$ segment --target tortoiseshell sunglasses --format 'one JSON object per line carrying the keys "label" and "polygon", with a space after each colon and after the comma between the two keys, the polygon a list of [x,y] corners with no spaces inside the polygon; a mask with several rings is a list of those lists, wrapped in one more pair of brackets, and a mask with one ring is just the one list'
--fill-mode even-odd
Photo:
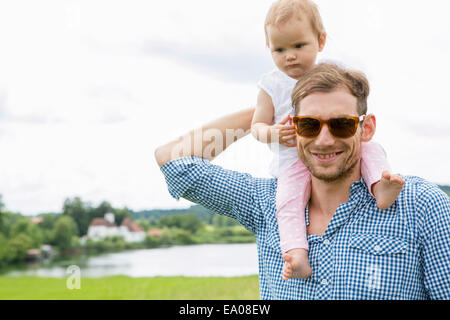
{"label": "tortoiseshell sunglasses", "polygon": [[307,138],[313,138],[319,135],[324,124],[327,125],[332,135],[338,138],[348,138],[352,137],[356,133],[358,125],[360,121],[364,121],[365,116],[364,115],[357,117],[351,116],[334,118],[327,120],[323,120],[315,117],[307,116],[299,116],[293,117],[293,121],[296,131],[298,135]]}

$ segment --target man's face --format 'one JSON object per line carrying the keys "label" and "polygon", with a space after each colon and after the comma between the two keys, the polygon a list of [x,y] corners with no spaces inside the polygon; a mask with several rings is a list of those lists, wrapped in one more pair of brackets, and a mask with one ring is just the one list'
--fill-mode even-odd
{"label": "man's face", "polygon": [[[309,169],[313,177],[328,182],[334,181],[346,177],[355,170],[360,170],[361,130],[360,125],[354,137],[344,139],[335,137],[331,134],[327,125],[324,125],[318,136],[314,138],[305,138],[297,135],[297,145],[299,157]],[[357,110],[357,99],[345,88],[338,88],[331,92],[319,92],[311,94],[301,101],[298,116],[310,116],[326,120],[333,118],[345,116],[359,116]]]}

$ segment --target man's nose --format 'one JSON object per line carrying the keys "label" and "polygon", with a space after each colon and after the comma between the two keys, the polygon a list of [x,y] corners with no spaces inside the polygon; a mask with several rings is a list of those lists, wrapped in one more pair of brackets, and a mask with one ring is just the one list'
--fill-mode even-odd
{"label": "man's nose", "polygon": [[315,140],[315,144],[318,146],[330,146],[334,144],[335,142],[334,136],[330,133],[328,126],[329,125],[324,124],[319,134],[316,138]]}

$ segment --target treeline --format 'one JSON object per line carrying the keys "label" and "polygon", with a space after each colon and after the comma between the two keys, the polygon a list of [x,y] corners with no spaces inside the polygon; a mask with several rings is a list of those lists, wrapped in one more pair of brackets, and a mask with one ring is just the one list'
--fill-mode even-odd
{"label": "treeline", "polygon": [[450,186],[444,185],[439,185],[439,189],[440,188],[450,196]]}
{"label": "treeline", "polygon": [[228,226],[239,225],[239,223],[234,219],[227,217],[214,214],[212,211],[207,209],[202,206],[198,205],[192,205],[191,207],[184,209],[163,209],[145,210],[136,212],[131,210],[130,213],[135,220],[144,220],[152,222],[155,222],[164,217],[169,217],[175,215],[182,215],[190,213],[193,213],[203,221],[204,223],[213,225]]}
{"label": "treeline", "polygon": [[139,224],[145,229],[158,228],[163,230],[159,237],[146,237],[146,246],[151,248],[154,247],[170,245],[193,244],[216,243],[247,243],[255,241],[254,234],[235,222],[235,220],[222,215],[212,215],[211,223],[206,223],[195,213],[186,213],[182,214],[177,214],[163,217],[152,223],[148,220],[138,220]]}
{"label": "treeline", "polygon": [[[23,262],[26,258],[28,249],[39,249],[44,244],[51,245],[58,254],[63,253],[67,254],[82,253],[93,254],[131,249],[153,248],[163,246],[206,243],[221,243],[254,242],[254,237],[252,233],[246,230],[233,219],[223,216],[202,212],[208,215],[198,214],[199,208],[194,208],[191,213],[187,210],[171,212],[159,215],[140,216],[126,208],[115,208],[105,201],[96,207],[88,202],[84,202],[78,197],[65,200],[61,213],[46,213],[33,217],[25,216],[5,210],[5,206],[0,195],[0,266]],[[123,219],[127,217],[131,218],[147,232],[152,229],[156,229],[158,234],[153,236],[147,235],[144,241],[140,243],[126,243],[122,237],[114,237],[106,238],[100,241],[82,240],[87,233],[89,225],[94,218],[102,217],[109,212],[115,213],[115,224],[120,225]]]}
{"label": "treeline", "polygon": [[5,206],[0,195],[0,265],[24,262],[28,249],[40,249],[43,244],[51,245],[58,253],[64,252],[76,248],[81,248],[80,237],[86,235],[89,224],[95,217],[103,217],[105,213],[112,212],[116,214],[116,219],[120,221],[126,217],[131,217],[127,208],[121,209],[115,209],[107,202],[103,202],[98,206],[95,207],[88,203],[83,202],[80,198],[68,199],[63,203],[63,209],[61,213],[51,213],[41,214],[36,217],[23,216],[23,215],[5,210]]}

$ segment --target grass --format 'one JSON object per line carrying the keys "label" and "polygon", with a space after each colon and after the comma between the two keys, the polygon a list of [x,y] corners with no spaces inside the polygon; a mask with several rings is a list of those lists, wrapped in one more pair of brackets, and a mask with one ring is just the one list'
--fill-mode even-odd
{"label": "grass", "polygon": [[81,289],[68,290],[66,286],[67,278],[15,277],[0,277],[0,299],[5,300],[69,300],[73,299],[82,300],[138,300],[143,299],[152,300],[259,300],[258,276],[252,276],[228,278],[222,277],[168,277],[134,278],[123,276],[118,276],[99,278],[81,278]]}

